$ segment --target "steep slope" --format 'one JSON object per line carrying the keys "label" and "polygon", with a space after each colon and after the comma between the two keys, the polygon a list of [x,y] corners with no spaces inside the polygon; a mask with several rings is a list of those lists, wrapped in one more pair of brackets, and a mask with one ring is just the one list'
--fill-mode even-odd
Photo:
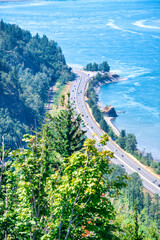
{"label": "steep slope", "polygon": [[74,76],[70,69],[67,65],[61,49],[54,40],[49,40],[45,35],[41,37],[37,34],[33,38],[29,31],[22,30],[22,29],[15,25],[5,23],[1,20],[0,25],[0,140],[3,134],[5,138],[5,144],[7,148],[11,147],[12,148],[20,147],[22,135],[27,131],[34,128],[38,125],[38,121],[44,116],[45,110],[44,105],[48,100],[48,89],[57,81],[64,85],[68,80],[72,80]]}

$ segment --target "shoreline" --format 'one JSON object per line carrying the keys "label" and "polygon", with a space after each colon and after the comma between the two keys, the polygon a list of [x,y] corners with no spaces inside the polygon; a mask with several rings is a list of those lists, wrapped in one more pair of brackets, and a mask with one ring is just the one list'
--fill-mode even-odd
{"label": "shoreline", "polygon": [[[128,78],[125,78],[121,77],[115,73],[108,73],[109,79],[102,83],[102,82],[96,85],[96,87],[94,87],[94,90],[96,94],[98,99],[97,104],[101,111],[104,109],[104,108],[99,101],[99,97],[98,94],[102,86],[105,86],[103,85],[107,84],[123,81],[128,80]],[[117,117],[108,117],[104,115],[104,118],[107,123],[112,129],[115,134],[119,137],[120,136],[120,132],[119,130],[113,122],[113,120]],[[159,162],[160,162],[160,159],[157,157],[153,157],[153,154],[152,156],[154,160],[154,161]],[[83,72],[87,73],[89,72],[85,71]],[[139,150],[140,152],[143,150]],[[91,75],[90,77],[92,77]],[[112,107],[114,107],[113,105]],[[114,77],[115,76],[117,77]]]}
{"label": "shoreline", "polygon": [[104,116],[104,118],[108,124],[112,129],[114,133],[118,136],[120,136],[120,132],[118,128],[116,127],[112,121],[116,118],[114,117],[108,117]]}
{"label": "shoreline", "polygon": [[[109,79],[112,81],[107,80],[103,83],[98,84],[94,89],[96,94],[97,94],[97,97],[100,90],[103,85],[117,82],[128,80],[128,78],[125,78],[121,77],[115,73],[108,73]],[[112,129],[114,133],[118,136],[120,135],[120,132],[118,128],[114,125],[113,120],[116,118],[114,117],[110,117],[104,116],[104,118],[107,123]],[[83,72],[84,72],[90,77],[96,76],[95,75],[99,72],[94,72],[86,71],[83,70]],[[100,103],[99,100],[99,96],[98,99],[97,105],[99,106],[100,110],[103,110],[104,109]],[[118,77],[113,77],[116,75]]]}
{"label": "shoreline", "polygon": [[[112,121],[116,118],[114,117],[110,117],[104,116],[104,118],[107,123],[112,129],[114,133],[118,136],[120,135],[120,131],[119,130],[114,124]],[[102,110],[104,109],[98,100],[97,104],[101,111]]]}
{"label": "shoreline", "polygon": [[[125,78],[121,77],[115,73],[108,73],[108,75],[111,81],[107,80],[103,83],[99,84],[97,88],[95,88],[96,95],[97,94],[98,94],[102,86],[104,86],[106,84],[114,83],[122,81],[125,81],[129,79],[127,78]],[[115,78],[114,75],[115,75],[119,76]]]}

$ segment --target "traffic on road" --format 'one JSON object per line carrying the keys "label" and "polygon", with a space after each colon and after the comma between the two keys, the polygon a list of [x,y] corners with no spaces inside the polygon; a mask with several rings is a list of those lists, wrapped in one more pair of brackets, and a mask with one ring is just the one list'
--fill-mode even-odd
{"label": "traffic on road", "polygon": [[100,138],[103,134],[104,133],[92,117],[90,112],[88,108],[87,107],[85,97],[85,92],[86,86],[90,79],[90,77],[84,72],[79,69],[73,69],[73,70],[76,75],[77,76],[75,81],[71,83],[70,90],[70,97],[71,101],[73,104],[77,113],[81,114],[82,120],[83,120],[82,124],[82,128],[87,131],[86,132],[86,136],[89,138],[93,138],[95,139],[97,143],[97,147],[100,147],[111,151],[114,152],[114,155],[116,157],[110,160],[115,164],[118,164],[125,168],[126,172],[129,174],[137,171],[142,180],[144,187],[152,193],[154,194],[157,193],[160,197],[160,179],[153,173],[147,170],[148,169],[136,160],[131,157],[128,153],[124,152],[115,142],[110,139],[107,143],[107,145],[103,147],[99,145]]}

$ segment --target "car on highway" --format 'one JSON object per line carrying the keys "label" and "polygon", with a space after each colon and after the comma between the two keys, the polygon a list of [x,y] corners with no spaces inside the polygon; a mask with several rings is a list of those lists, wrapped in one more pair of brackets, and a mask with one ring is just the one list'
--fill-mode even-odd
{"label": "car on highway", "polygon": [[[158,181],[156,182],[155,176],[146,169],[142,167],[142,169],[136,165],[132,158],[124,152],[120,150],[117,146],[114,141],[109,140],[108,145],[108,146],[103,148],[109,149],[113,151],[117,154],[117,160],[115,157],[115,162],[120,166],[125,169],[129,165],[130,170],[129,171],[133,172],[137,172],[142,176],[142,180],[148,190],[152,192],[153,194],[158,193],[159,196],[160,194],[160,181],[156,180]],[[91,116],[90,113],[86,107],[86,104],[87,100],[84,95],[86,89],[86,85],[89,81],[89,77],[85,75],[80,70],[80,73],[81,79],[76,80],[76,83],[73,83],[74,88],[70,90],[74,89],[74,94],[73,92],[71,96],[73,99],[76,95],[76,100],[75,98],[76,104],[75,103],[76,107],[78,113],[81,113],[81,116],[86,120],[86,124],[85,122],[83,122],[86,126],[85,130],[88,130],[87,135],[87,137],[91,137],[93,132],[97,133],[98,137],[97,136],[96,142],[97,142],[99,138],[100,134],[102,135],[101,131],[96,126],[93,121]],[[125,159],[125,165],[121,164]],[[96,143],[96,147],[97,145],[98,147],[100,146]],[[76,85],[76,89],[75,91],[75,87]],[[84,107],[81,106],[83,105]],[[113,161],[114,163],[114,158]]]}

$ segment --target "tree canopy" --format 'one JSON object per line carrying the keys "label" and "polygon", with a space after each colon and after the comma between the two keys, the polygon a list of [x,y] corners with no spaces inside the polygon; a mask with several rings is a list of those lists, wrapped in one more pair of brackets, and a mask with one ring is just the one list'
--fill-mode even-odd
{"label": "tree canopy", "polygon": [[29,31],[23,30],[17,26],[12,24],[5,24],[2,19],[0,22],[0,78],[0,123],[1,127],[0,132],[0,140],[4,134],[5,147],[17,148],[23,146],[22,139],[23,134],[29,132],[29,129],[33,129],[38,125],[45,113],[45,105],[48,101],[48,96],[49,88],[54,85],[57,81],[64,85],[69,80],[73,80],[74,76],[69,67],[67,66],[61,49],[55,41],[48,39],[45,35],[41,38],[37,33],[33,38]]}
{"label": "tree canopy", "polygon": [[86,71],[99,71],[105,73],[105,72],[109,72],[110,71],[110,67],[107,62],[108,61],[104,61],[100,64],[98,64],[94,62],[93,64],[91,63],[87,64],[85,68],[83,69]]}

